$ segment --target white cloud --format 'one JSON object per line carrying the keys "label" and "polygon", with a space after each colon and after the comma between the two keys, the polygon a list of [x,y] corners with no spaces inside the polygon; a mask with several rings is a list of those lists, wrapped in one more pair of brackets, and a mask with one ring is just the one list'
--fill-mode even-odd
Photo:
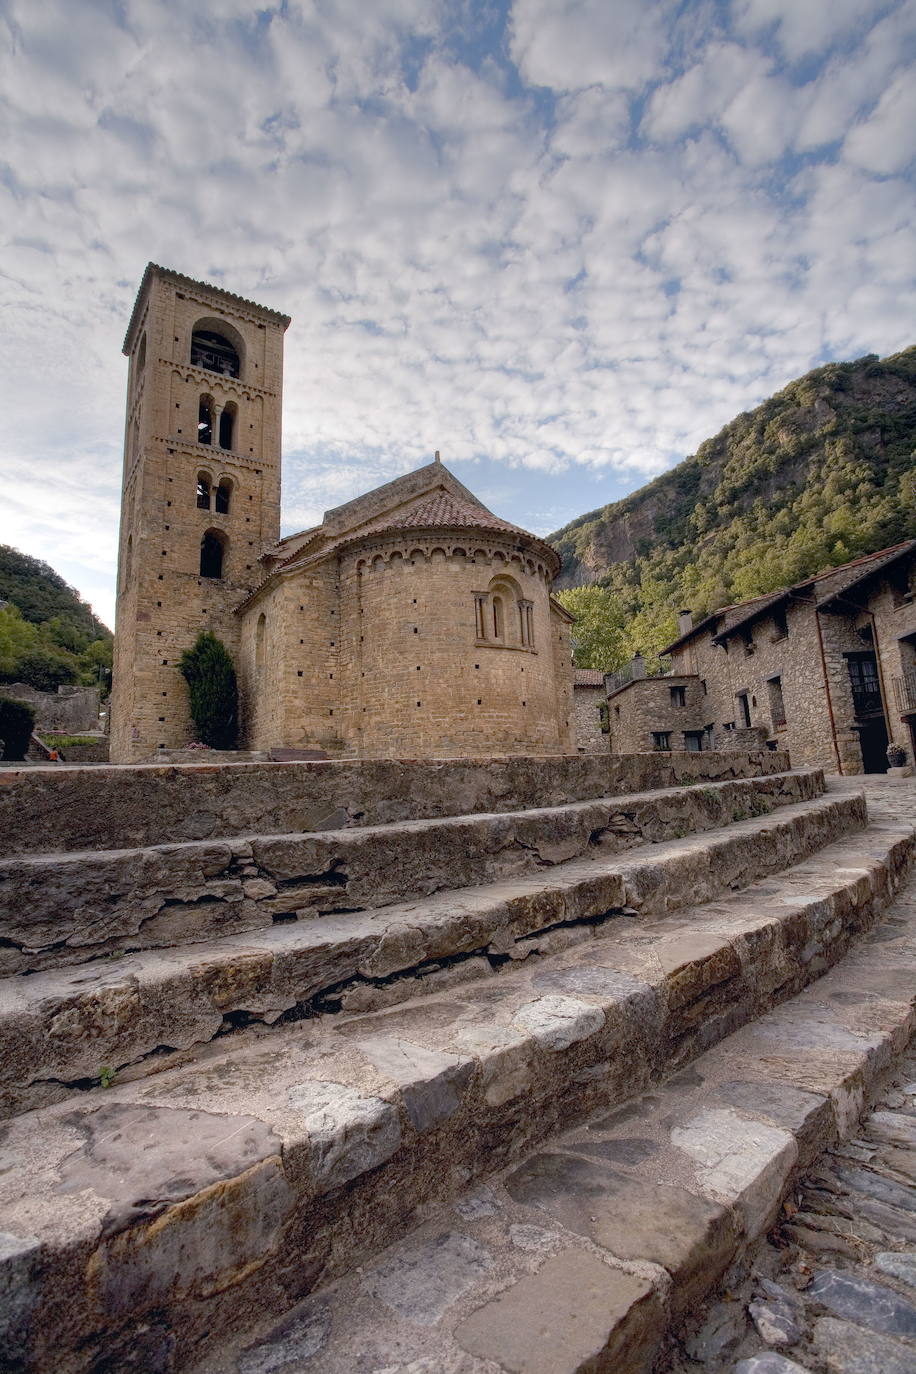
{"label": "white cloud", "polygon": [[736,31],[757,38],[773,29],[785,54],[791,62],[822,52],[865,28],[892,5],[892,0],[883,3],[866,0],[734,0],[733,9]]}
{"label": "white cloud", "polygon": [[893,82],[883,93],[873,113],[851,130],[845,141],[843,151],[848,160],[872,172],[888,175],[903,170],[916,158],[916,83],[912,69],[899,74]]}
{"label": "white cloud", "polygon": [[656,74],[667,47],[666,29],[675,16],[675,6],[666,0],[650,5],[638,0],[517,0],[512,7],[512,56],[525,80],[535,86],[546,86],[558,91],[575,91],[597,83],[613,89],[637,90]]}
{"label": "white cloud", "polygon": [[[843,7],[834,37],[754,0],[731,30],[700,0],[678,18],[668,4],[515,0],[509,27],[481,50],[459,0],[330,0],[257,12],[246,0],[128,0],[112,9],[84,0],[10,1],[0,71],[9,176],[0,185],[4,245],[2,367],[8,382],[3,469],[8,516],[2,537],[43,558],[58,551],[92,588],[113,571],[125,368],[119,349],[139,277],[149,258],[289,312],[284,427],[285,528],[312,523],[326,508],[429,458],[434,449],[463,464],[484,455],[506,473],[516,519],[528,500],[524,472],[542,474],[538,509],[563,505],[580,483],[582,511],[599,504],[597,477],[633,487],[821,356],[890,351],[912,341],[914,182],[901,174],[915,124],[906,69],[916,0],[855,21]],[[780,40],[795,57],[817,40],[818,62],[801,84],[780,65],[766,36],[778,21]],[[542,495],[552,473],[562,498]]]}

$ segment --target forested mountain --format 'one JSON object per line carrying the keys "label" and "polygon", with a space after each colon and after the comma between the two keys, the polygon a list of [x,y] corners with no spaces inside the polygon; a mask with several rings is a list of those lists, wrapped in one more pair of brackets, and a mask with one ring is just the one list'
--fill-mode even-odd
{"label": "forested mountain", "polygon": [[57,686],[69,683],[99,684],[105,689],[110,681],[112,634],[74,590],[51,567],[8,546],[0,545],[0,604],[0,636],[0,696],[3,682],[23,681],[41,690],[55,690]]}
{"label": "forested mountain", "polygon": [[752,411],[740,415],[690,457],[626,499],[579,518],[549,538],[565,560],[560,584],[568,589],[594,583],[606,593],[560,592],[575,613],[577,603],[594,611],[600,600],[618,628],[616,659],[621,660],[638,650],[651,657],[676,634],[676,610],[689,607],[697,615],[797,581],[808,575],[916,535],[916,346],[882,360],[871,354],[854,362],[829,364],[805,375]]}

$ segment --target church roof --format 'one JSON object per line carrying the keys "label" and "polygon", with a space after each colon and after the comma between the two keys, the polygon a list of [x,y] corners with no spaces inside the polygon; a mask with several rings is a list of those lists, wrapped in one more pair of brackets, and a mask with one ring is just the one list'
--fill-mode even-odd
{"label": "church roof", "polygon": [[535,545],[559,568],[560,557],[551,546],[523,528],[500,519],[476,501],[466,501],[446,490],[439,490],[406,511],[393,513],[357,530],[340,543],[351,544],[363,539],[401,530],[472,530],[491,531],[515,536]]}
{"label": "church roof", "polygon": [[481,528],[523,534],[528,532],[508,522],[503,521],[481,506],[462,501],[445,491],[436,493],[428,499],[400,516],[396,516],[377,526],[375,532],[382,529],[435,528]]}
{"label": "church roof", "polygon": [[[474,498],[438,460],[327,513],[321,525],[281,540],[266,551],[268,558],[277,560],[276,565],[235,610],[240,611],[278,576],[295,568],[317,563],[338,551],[381,536],[411,530],[429,532],[435,530],[497,532],[534,549],[552,568],[555,576],[562,561],[554,548],[536,535],[496,516]],[[391,502],[387,510],[378,508],[378,502]],[[370,500],[376,507],[374,513],[365,508]],[[425,484],[425,489],[415,490],[419,481]],[[417,504],[404,504],[405,497]],[[563,610],[569,620],[575,619]],[[438,484],[430,491],[431,482]]]}

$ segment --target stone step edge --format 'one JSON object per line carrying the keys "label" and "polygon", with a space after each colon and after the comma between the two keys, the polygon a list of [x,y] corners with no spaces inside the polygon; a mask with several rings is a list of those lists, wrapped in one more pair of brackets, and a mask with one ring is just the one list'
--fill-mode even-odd
{"label": "stone step edge", "polygon": [[[488,1173],[552,1132],[600,1106],[611,1107],[662,1080],[672,1067],[667,1051],[688,996],[704,998],[703,976],[720,983],[716,949],[706,949],[701,959],[667,969],[656,987],[605,968],[617,992],[541,997],[516,1009],[517,1030],[488,1050],[455,1044],[453,1054],[382,1036],[360,1041],[358,1023],[338,1045],[338,1064],[322,1050],[315,1065],[325,1077],[308,1078],[287,1092],[297,1125],[286,1125],[267,1154],[203,1190],[146,1204],[105,1235],[102,1216],[89,1205],[64,1219],[63,1199],[54,1198],[53,1227],[74,1226],[62,1244],[46,1231],[6,1256],[11,1284],[25,1252],[44,1255],[43,1332],[60,1349],[54,1321],[63,1320],[73,1348],[85,1349],[100,1327],[116,1326],[117,1303],[106,1306],[106,1291],[128,1302],[131,1323],[155,1308],[177,1332],[194,1317],[210,1323],[201,1294],[249,1294],[265,1262],[264,1246],[283,1244],[271,1257],[287,1273],[293,1256],[316,1244],[323,1255],[314,1280],[334,1278],[361,1258],[362,1235],[372,1235],[376,1250],[394,1239],[408,1209],[441,1202],[456,1169]],[[853,924],[857,933],[869,928],[900,882],[913,856],[914,830],[884,831],[883,856],[872,854],[826,894],[782,905],[779,913],[743,922],[720,945],[740,957],[746,1001],[737,1018],[709,1018],[691,1052],[676,1060],[679,1067],[741,1024],[802,988],[846,951]],[[100,1106],[98,1096],[76,1117],[71,1103],[13,1121],[8,1146],[21,1149],[22,1168],[5,1183],[26,1203],[55,1194],[58,1164],[73,1152],[73,1123]],[[628,1083],[636,1091],[607,1096],[595,1092],[589,1070],[616,1047],[626,1047]],[[367,1094],[347,1085],[354,1048],[388,1085]],[[388,1168],[399,1159],[416,1192],[393,1205]],[[807,951],[809,921],[834,939],[816,962]],[[150,1102],[149,1091],[135,1084],[135,1092],[115,1089],[111,1105]],[[332,1244],[329,1236],[343,1219],[351,1241]],[[233,1225],[226,1231],[212,1207],[228,1207]],[[52,1314],[57,1290],[67,1295],[66,1314]],[[73,1275],[87,1273],[87,1291],[75,1294]],[[797,967],[794,979],[783,976],[794,949]],[[782,979],[775,990],[765,973],[777,966]],[[60,1361],[61,1374],[86,1365]],[[764,988],[770,1001],[759,1006],[756,994]],[[6,1224],[16,1236],[13,1207]],[[601,1036],[610,1022],[612,1047]],[[519,1062],[530,1065],[527,1076],[519,1077]],[[433,1154],[418,1167],[423,1146]],[[232,1263],[219,1246],[232,1245]],[[263,1279],[273,1293],[273,1270]],[[126,1266],[123,1292],[118,1273]]]}
{"label": "stone step edge", "polygon": [[639,805],[680,795],[688,796],[710,791],[718,793],[761,790],[766,794],[767,787],[798,779],[809,779],[818,787],[817,796],[824,795],[826,790],[824,770],[818,767],[800,767],[757,777],[704,780],[621,794],[610,794],[542,807],[526,807],[505,811],[488,811],[461,813],[455,815],[412,819],[340,829],[259,833],[254,831],[228,836],[220,836],[105,849],[35,852],[0,857],[0,877],[9,869],[27,870],[46,865],[88,867],[151,853],[172,856],[179,853],[205,853],[216,846],[224,846],[233,852],[256,841],[272,844],[306,839],[330,846],[343,844],[358,847],[376,839],[402,833],[410,835],[471,827],[490,822],[506,825],[514,821],[550,820],[558,815],[584,813],[594,809],[605,809],[615,813]]}
{"label": "stone step edge", "polygon": [[[631,851],[623,859],[570,861],[547,885],[538,876],[508,884],[461,890],[445,920],[424,923],[421,902],[402,924],[382,912],[272,927],[269,931],[163,952],[143,952],[100,966],[92,964],[3,980],[7,995],[0,1013],[0,1117],[35,1107],[109,1079],[113,1072],[161,1069],[163,1048],[181,1052],[242,1031],[254,1021],[271,1023],[315,1015],[317,999],[356,981],[385,980],[442,960],[509,959],[532,954],[554,927],[591,936],[598,924],[635,914],[654,915],[711,900],[738,885],[743,887],[800,861],[866,823],[864,800],[856,796],[820,798],[783,809],[761,820],[736,823],[725,830]],[[810,826],[819,831],[811,845]]]}
{"label": "stone step edge", "polygon": [[[742,1265],[750,1248],[776,1221],[798,1181],[822,1155],[851,1137],[916,1033],[916,1001],[889,983],[882,947],[863,943],[817,982],[693,1060],[694,1076],[708,1084],[700,1101],[671,1112],[678,1098],[653,1084],[644,1110],[631,1114],[639,1127],[602,1122],[607,1135],[635,1130],[638,1144],[671,1138],[697,1165],[696,1182],[679,1183],[696,1200],[668,1222],[665,1199],[648,1200],[656,1191],[676,1200],[680,1188],[661,1166],[628,1169],[580,1146],[589,1136],[580,1128],[551,1137],[507,1177],[492,1175],[383,1252],[368,1259],[354,1275],[315,1289],[301,1302],[191,1367],[199,1374],[270,1368],[270,1356],[287,1348],[288,1336],[320,1318],[321,1368],[337,1374],[368,1336],[382,1349],[395,1347],[406,1364],[434,1350],[444,1369],[471,1355],[501,1368],[529,1368],[526,1358],[559,1374],[577,1374],[600,1367],[642,1374],[667,1368],[675,1341],[696,1328],[704,1304]],[[552,1236],[548,1258],[534,1266],[516,1262],[486,1291],[446,1305],[436,1324],[411,1349],[395,1310],[383,1304],[357,1316],[360,1292],[385,1293],[386,1275],[404,1273],[449,1240],[489,1252],[498,1235],[511,1256],[514,1232],[535,1233],[522,1248],[533,1249]],[[849,1005],[849,992],[864,985],[871,991],[871,1005],[852,1015],[834,1012],[845,1046],[834,1056],[822,1055],[813,1071],[806,1052],[793,1042],[792,1025],[820,1026],[826,1007]],[[761,1037],[775,1047],[786,1044],[777,1069],[759,1071],[759,1096],[739,1095],[737,1110],[718,1094],[732,1076],[753,1078]],[[583,1201],[578,1218],[553,1200],[562,1184],[550,1181],[555,1164],[612,1190]],[[916,963],[916,922],[909,918],[907,966]],[[578,1302],[577,1284],[594,1284],[596,1301]],[[728,1154],[722,1155],[723,1131],[728,1133]]]}
{"label": "stone step edge", "polygon": [[375,760],[231,766],[219,765],[69,768],[60,765],[43,770],[0,768],[0,829],[21,852],[91,850],[104,843],[114,821],[122,835],[131,834],[124,848],[166,840],[176,818],[203,839],[208,833],[249,832],[266,813],[268,827],[277,832],[306,829],[310,825],[358,826],[360,821],[416,814],[422,807],[429,814],[447,814],[455,808],[468,812],[498,810],[521,795],[529,805],[552,804],[610,793],[712,778],[770,774],[790,767],[786,751],[750,751],[621,755],[492,756],[447,760]]}
{"label": "stone step edge", "polygon": [[270,927],[272,922],[394,906],[434,893],[545,872],[571,860],[602,856],[698,834],[824,796],[824,778],[819,769],[693,788],[675,788],[557,808],[408,823],[414,828],[394,827],[240,840],[234,843],[194,842],[175,846],[36,859],[0,864],[0,976],[39,972],[139,949],[162,949]]}

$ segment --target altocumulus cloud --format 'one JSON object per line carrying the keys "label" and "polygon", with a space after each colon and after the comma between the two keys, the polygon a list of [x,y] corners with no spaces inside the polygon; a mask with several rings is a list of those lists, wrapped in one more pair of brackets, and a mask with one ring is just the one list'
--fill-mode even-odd
{"label": "altocumulus cloud", "polygon": [[913,342],[916,0],[371,0],[256,5],[238,0],[7,0],[2,16],[3,256],[3,539],[54,563],[111,617],[124,375],[119,346],[140,273],[149,258],[288,311],[285,435],[285,528],[310,524],[324,508],[424,461],[439,446],[460,475],[503,513],[542,532],[664,470],[725,421],[805,369],[829,358],[893,350]]}

